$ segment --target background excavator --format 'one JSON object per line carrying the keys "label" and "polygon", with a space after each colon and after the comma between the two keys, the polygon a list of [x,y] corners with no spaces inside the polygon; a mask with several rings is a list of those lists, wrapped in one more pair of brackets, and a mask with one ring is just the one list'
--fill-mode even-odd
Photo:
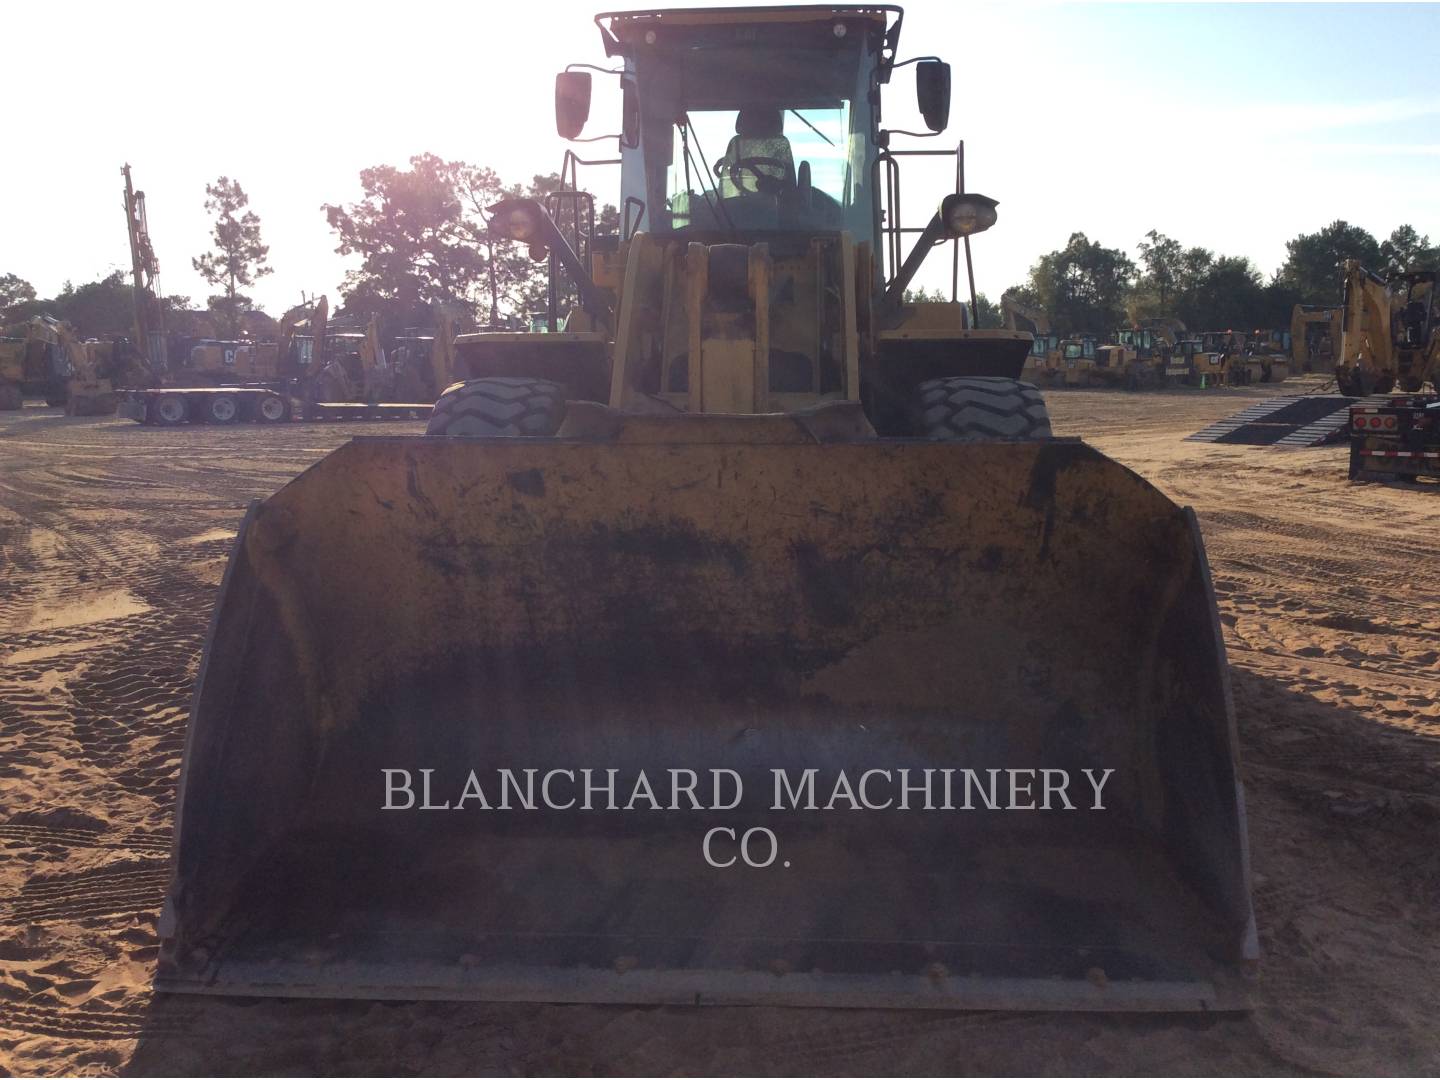
{"label": "background excavator", "polygon": [[[580,297],[555,333],[460,335],[456,362],[468,378],[444,391],[423,436],[353,440],[248,511],[237,537],[204,653],[182,767],[172,878],[161,920],[160,990],[211,994],[958,1008],[1216,1010],[1243,1005],[1238,972],[1255,953],[1234,720],[1213,592],[1194,514],[1080,440],[1052,438],[1043,398],[1019,379],[1031,335],[975,326],[965,304],[903,300],[927,253],[949,242],[955,267],[997,219],[995,200],[965,190],[962,146],[952,193],[927,197],[913,227],[899,213],[901,171],[916,160],[880,122],[878,89],[909,75],[928,131],[948,126],[949,66],[898,60],[899,8],[826,6],[637,11],[596,17],[621,109],[620,236],[568,235],[540,202],[513,198],[490,208],[492,237],[524,245]],[[1040,771],[1109,776],[1104,803],[1015,814],[997,806],[1038,804]],[[556,78],[557,131],[583,137],[593,76],[575,67]],[[900,801],[851,811],[834,790],[866,774]],[[776,772],[817,796],[777,793]],[[1016,768],[1022,794],[989,789]],[[570,173],[564,196],[594,207]]]}
{"label": "background excavator", "polygon": [[1433,388],[1440,361],[1440,340],[1436,333],[1437,322],[1436,271],[1417,271],[1396,274],[1387,280],[1367,270],[1353,259],[1344,263],[1344,289],[1340,355],[1334,370],[1340,393],[1355,397],[1388,393],[1397,388],[1406,393],[1419,393],[1428,381]]}

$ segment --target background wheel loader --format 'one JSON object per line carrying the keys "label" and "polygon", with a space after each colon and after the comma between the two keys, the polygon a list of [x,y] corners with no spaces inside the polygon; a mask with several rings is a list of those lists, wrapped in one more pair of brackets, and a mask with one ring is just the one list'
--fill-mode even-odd
{"label": "background wheel loader", "polygon": [[1344,308],[1340,306],[1297,305],[1292,310],[1291,339],[1291,367],[1296,372],[1330,373],[1334,371],[1342,335],[1341,331]]}
{"label": "background wheel loader", "polygon": [[1289,375],[1293,344],[1291,331],[1287,329],[1252,330],[1242,352],[1249,382],[1283,382]]}
{"label": "background wheel loader", "polygon": [[[959,190],[910,233],[897,213],[902,152],[879,126],[877,87],[893,78],[902,13],[894,7],[801,7],[617,13],[596,18],[624,100],[620,177],[627,227],[614,243],[571,241],[537,202],[512,199],[493,208],[491,230],[547,259],[579,298],[559,333],[461,335],[457,361],[469,374],[436,403],[429,437],[356,438],[247,512],[221,588],[187,733],[158,989],[244,995],[1036,1009],[1213,1009],[1239,1006],[1238,970],[1256,954],[1232,713],[1212,587],[1193,514],[1079,440],[1052,438],[1039,392],[1017,380],[1031,336],[973,327],[962,304],[901,302],[926,253],[947,239],[962,246],[997,220],[994,200]],[[1039,786],[992,790],[1006,769],[1112,770],[1103,810],[1078,791],[1074,810],[1005,811],[1038,801]],[[935,132],[948,123],[949,68],[929,59],[914,66],[920,111]],[[584,131],[592,76],[572,69],[557,79],[557,128],[572,139]],[[907,807],[851,808],[835,790],[865,775]],[[980,791],[942,788],[969,768]]]}

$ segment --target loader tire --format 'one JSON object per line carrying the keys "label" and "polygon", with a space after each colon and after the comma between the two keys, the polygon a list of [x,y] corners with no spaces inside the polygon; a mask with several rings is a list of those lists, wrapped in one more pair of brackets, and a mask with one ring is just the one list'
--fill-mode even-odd
{"label": "loader tire", "polygon": [[449,387],[437,401],[427,424],[426,435],[443,437],[554,436],[558,430],[564,413],[565,393],[561,385],[548,380],[518,377],[488,377],[469,380]]}
{"label": "loader tire", "polygon": [[0,389],[0,411],[15,411],[23,408],[23,397],[21,387],[13,385],[2,385]]}
{"label": "loader tire", "polygon": [[963,441],[982,441],[1012,439],[1049,439],[1052,434],[1046,406],[1040,392],[1034,385],[1003,377],[953,377],[926,381],[920,385],[912,418],[912,432],[924,438]]}

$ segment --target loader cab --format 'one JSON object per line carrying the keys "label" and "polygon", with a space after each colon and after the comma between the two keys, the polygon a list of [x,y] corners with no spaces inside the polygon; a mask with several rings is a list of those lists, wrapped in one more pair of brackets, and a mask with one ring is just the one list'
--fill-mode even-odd
{"label": "loader cab", "polygon": [[[607,55],[624,63],[617,71],[623,100],[620,140],[623,241],[642,229],[657,234],[845,232],[879,252],[888,225],[882,226],[882,205],[888,208],[897,180],[887,132],[880,130],[880,92],[896,67],[914,63],[916,103],[930,134],[942,133],[949,124],[950,68],[934,56],[896,63],[903,13],[898,6],[770,7],[608,12],[595,17]],[[556,81],[556,127],[563,138],[579,139],[589,113],[591,75],[568,68]]]}
{"label": "loader cab", "polygon": [[1436,322],[1436,292],[1437,274],[1433,272],[1411,272],[1391,279],[1392,340],[1397,347],[1404,349],[1417,349],[1426,347]]}
{"label": "loader cab", "polygon": [[1201,350],[1206,352],[1223,353],[1229,352],[1238,353],[1243,352],[1245,343],[1242,335],[1232,331],[1202,333],[1200,338]]}
{"label": "loader cab", "polygon": [[637,139],[621,145],[623,197],[628,205],[643,205],[652,232],[780,231],[846,230],[861,240],[873,234],[875,214],[873,182],[878,151],[873,93],[885,15],[856,10],[827,21],[796,23],[753,21],[667,25],[664,19],[621,21],[615,29],[627,58],[624,78],[637,102]]}
{"label": "loader cab", "polygon": [[1249,343],[1249,351],[1269,355],[1288,355],[1292,345],[1292,337],[1289,330],[1264,330],[1258,329],[1251,332]]}
{"label": "loader cab", "polygon": [[1121,329],[1116,331],[1115,338],[1116,344],[1135,351],[1137,358],[1147,360],[1153,356],[1156,344],[1155,333],[1149,329]]}
{"label": "loader cab", "polygon": [[362,367],[361,348],[365,340],[365,333],[347,329],[328,333],[326,337],[327,358],[338,361],[353,378],[359,379]]}

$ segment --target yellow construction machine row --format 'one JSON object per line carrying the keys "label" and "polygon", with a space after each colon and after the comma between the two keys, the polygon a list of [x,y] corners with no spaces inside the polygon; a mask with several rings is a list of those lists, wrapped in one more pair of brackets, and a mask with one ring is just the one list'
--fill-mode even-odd
{"label": "yellow construction machine row", "polygon": [[284,422],[297,415],[307,419],[414,419],[428,416],[433,401],[455,375],[453,317],[441,311],[433,334],[403,334],[388,353],[381,345],[377,318],[371,317],[364,331],[342,329],[328,322],[328,301],[322,296],[303,319],[287,315],[274,342],[204,341],[192,348],[183,366],[163,374],[157,386],[124,389],[119,394],[119,414],[146,424],[165,426],[187,423]]}
{"label": "yellow construction machine row", "polygon": [[[963,190],[933,198],[913,227],[898,215],[901,167],[914,160],[879,123],[880,88],[905,75],[930,130],[948,126],[949,66],[898,60],[899,8],[826,6],[615,12],[596,18],[623,116],[618,169],[624,233],[609,240],[555,223],[588,221],[591,195],[567,184],[574,215],[519,199],[492,208],[493,236],[526,245],[578,299],[561,333],[461,335],[457,347],[472,376],[440,397],[426,437],[358,437],[247,512],[222,585],[190,719],[157,987],[171,991],[239,995],[1042,1009],[1200,1010],[1241,1006],[1240,971],[1256,954],[1233,714],[1212,586],[1194,514],[1080,440],[1053,438],[1040,393],[1017,379],[1033,339],[1015,330],[977,330],[963,305],[901,300],[926,254],[947,241],[966,248],[996,221],[995,201]],[[570,139],[585,131],[593,77],[576,66],[556,79],[557,129]],[[1070,810],[1056,794],[1062,773],[1073,782]],[[776,770],[802,794],[779,799]]]}
{"label": "yellow construction machine row", "polygon": [[[1048,323],[1031,309],[1024,309],[1026,319],[1036,326],[1034,341],[1022,374],[1043,386],[1153,388],[1168,385],[1185,385],[1205,387],[1283,381],[1291,371],[1289,357],[1258,331],[1248,339],[1244,332],[1218,331],[1189,336],[1178,320],[1155,320],[1156,325],[1116,330],[1110,342],[1102,343],[1096,335],[1063,336],[1049,332]],[[1004,297],[1007,325],[1014,326],[1013,314],[1022,308]]]}
{"label": "yellow construction machine row", "polygon": [[0,333],[0,410],[19,410],[26,392],[42,394],[50,405],[64,405],[68,415],[107,415],[115,412],[116,402],[110,375],[113,368],[114,342],[82,341],[63,323],[45,316],[38,316],[26,322],[6,327]]}
{"label": "yellow construction machine row", "polygon": [[205,340],[184,346],[183,355],[171,356],[175,344],[165,331],[156,257],[149,233],[146,195],[135,189],[129,164],[121,168],[125,181],[124,199],[132,272],[134,376],[117,394],[119,414],[145,424],[168,426],[189,423],[283,422],[298,412],[307,419],[345,420],[408,419],[423,417],[453,374],[453,324],[446,314],[439,315],[435,334],[402,336],[390,357],[382,347],[375,318],[363,329],[342,330],[328,323],[328,302],[321,296],[304,317],[286,316],[275,342]]}

